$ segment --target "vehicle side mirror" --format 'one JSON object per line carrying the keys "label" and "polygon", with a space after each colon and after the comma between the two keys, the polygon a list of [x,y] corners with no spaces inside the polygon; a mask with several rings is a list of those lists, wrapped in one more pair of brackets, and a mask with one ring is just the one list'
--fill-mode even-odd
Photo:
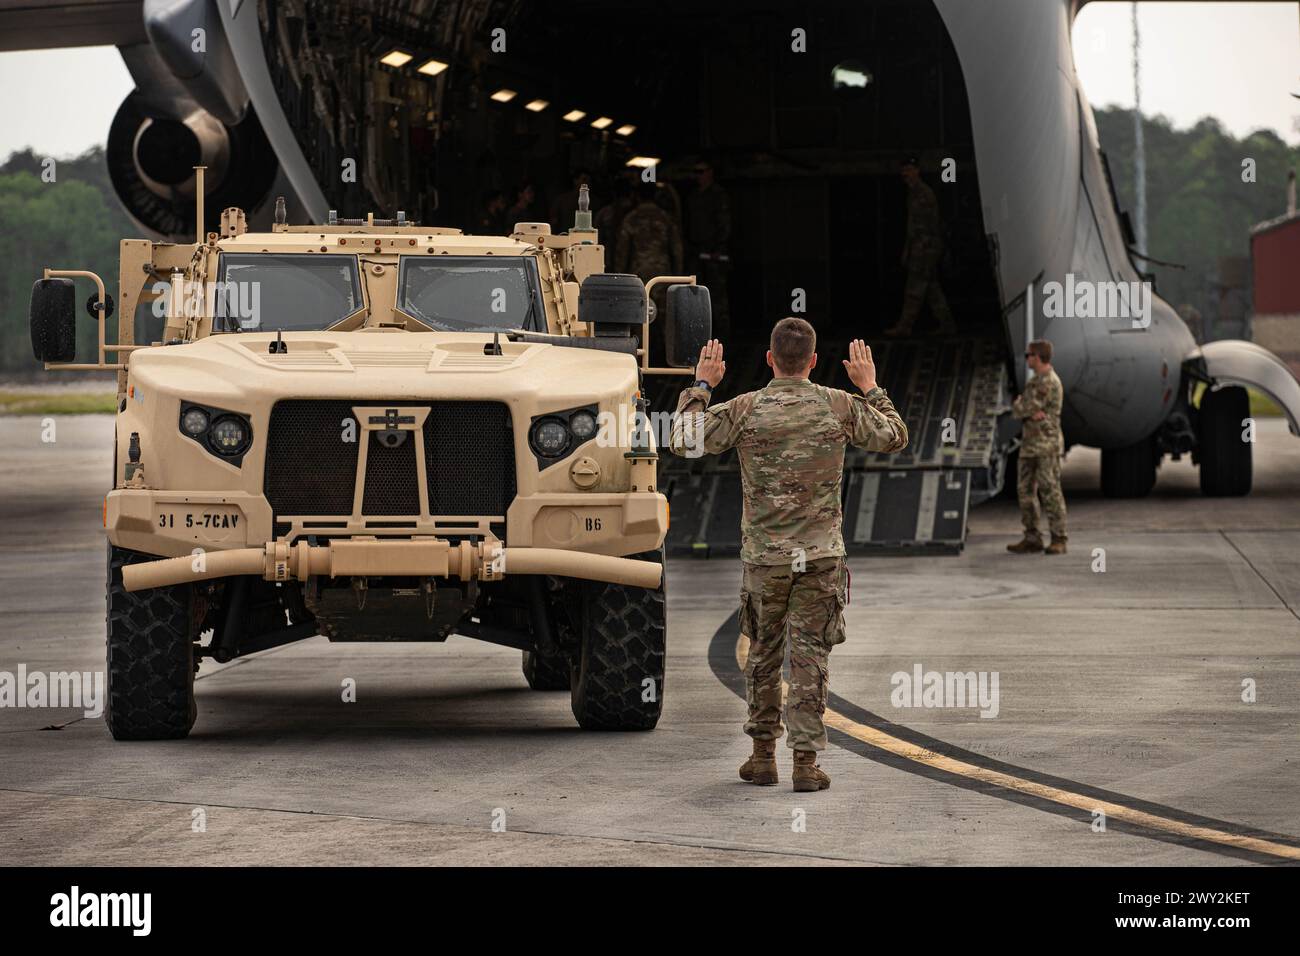
{"label": "vehicle side mirror", "polygon": [[66,278],[37,279],[32,288],[29,311],[29,322],[34,356],[39,361],[56,363],[73,361],[75,357],[76,321],[75,290],[73,280]]}
{"label": "vehicle side mirror", "polygon": [[693,367],[698,360],[700,351],[712,336],[711,298],[706,286],[681,284],[672,286],[667,290],[667,319],[665,331],[666,358],[669,366],[679,368]]}

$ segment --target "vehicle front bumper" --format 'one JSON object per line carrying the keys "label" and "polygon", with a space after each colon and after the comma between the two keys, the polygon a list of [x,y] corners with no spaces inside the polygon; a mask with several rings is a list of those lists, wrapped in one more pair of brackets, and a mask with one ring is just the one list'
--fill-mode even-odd
{"label": "vehicle front bumper", "polygon": [[[657,586],[659,564],[620,557],[657,550],[668,531],[667,500],[657,492],[576,494],[546,493],[516,498],[507,513],[507,540],[504,544],[488,531],[492,518],[450,520],[427,515],[402,523],[354,517],[314,529],[310,520],[289,519],[289,533],[273,536],[273,516],[265,497],[247,493],[190,493],[141,489],[115,489],[105,499],[104,524],[112,545],[165,559],[128,566],[133,581],[153,581],[128,590],[241,574],[260,574],[268,580],[306,579],[303,575],[322,573],[334,576],[453,576],[493,580],[506,573],[543,573],[630,584],[647,580],[653,567]],[[306,540],[312,534],[330,538],[328,545],[312,546]],[[449,538],[480,539],[473,543]]]}

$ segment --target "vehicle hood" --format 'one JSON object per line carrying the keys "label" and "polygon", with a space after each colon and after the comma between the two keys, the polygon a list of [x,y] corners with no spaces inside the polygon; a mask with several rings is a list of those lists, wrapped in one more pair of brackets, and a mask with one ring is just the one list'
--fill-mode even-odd
{"label": "vehicle hood", "polygon": [[472,399],[525,400],[531,398],[577,404],[607,397],[624,398],[637,388],[636,360],[629,354],[535,343],[509,342],[503,333],[498,340],[502,355],[485,353],[493,345],[493,333],[421,333],[379,329],[348,332],[292,333],[282,335],[283,351],[271,352],[277,336],[266,333],[221,334],[183,345],[151,347],[131,353],[128,384],[143,391],[161,392],[234,410],[282,398],[371,398],[387,400]]}

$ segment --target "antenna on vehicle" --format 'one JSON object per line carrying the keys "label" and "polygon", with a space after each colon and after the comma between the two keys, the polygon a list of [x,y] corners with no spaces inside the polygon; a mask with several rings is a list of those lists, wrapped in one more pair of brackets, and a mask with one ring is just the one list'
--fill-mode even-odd
{"label": "antenna on vehicle", "polygon": [[573,231],[591,231],[593,227],[592,222],[592,215],[590,208],[589,186],[584,183],[579,187],[578,208],[575,214]]}
{"label": "antenna on vehicle", "polygon": [[205,242],[204,212],[205,185],[205,176],[206,166],[199,165],[193,167],[195,173],[196,235],[196,242],[201,245]]}

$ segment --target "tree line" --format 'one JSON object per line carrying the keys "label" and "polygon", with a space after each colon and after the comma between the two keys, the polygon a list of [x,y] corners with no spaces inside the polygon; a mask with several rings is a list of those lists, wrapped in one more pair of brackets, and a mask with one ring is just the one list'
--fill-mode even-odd
{"label": "tree line", "polygon": [[[1219,257],[1249,255],[1249,230],[1254,224],[1284,214],[1286,173],[1300,165],[1300,148],[1290,147],[1272,131],[1257,131],[1242,139],[1231,136],[1216,119],[1206,117],[1189,129],[1177,130],[1165,116],[1144,118],[1147,179],[1148,255],[1183,268],[1150,264],[1160,294],[1177,307],[1192,304],[1208,319],[1217,315],[1217,272]],[[102,147],[95,147],[77,158],[57,161],[52,170],[30,149],[15,153],[0,167],[0,372],[33,371],[39,368],[31,356],[27,311],[31,286],[44,267],[88,269],[99,273],[116,294],[118,240],[142,234],[120,204],[109,180]],[[1095,110],[1101,144],[1107,155],[1121,209],[1134,210],[1134,131],[1131,111],[1112,108]],[[78,357],[92,356],[96,339],[95,324],[87,314],[79,311]],[[90,295],[89,283],[78,280],[79,301]],[[1253,182],[1243,175],[1246,160],[1253,161]]]}

